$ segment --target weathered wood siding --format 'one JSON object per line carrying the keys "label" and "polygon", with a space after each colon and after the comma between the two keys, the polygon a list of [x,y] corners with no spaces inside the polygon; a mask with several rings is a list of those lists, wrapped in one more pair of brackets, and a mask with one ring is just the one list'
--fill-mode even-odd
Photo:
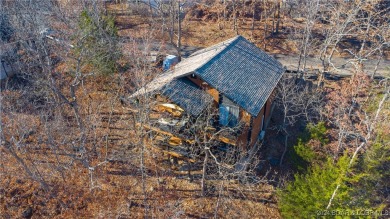
{"label": "weathered wood siding", "polygon": [[251,147],[255,144],[262,129],[263,116],[265,107],[263,105],[263,107],[259,113],[254,119],[253,117],[253,122],[251,136],[250,140],[249,147]]}
{"label": "weathered wood siding", "polygon": [[249,128],[251,127],[247,126],[244,126],[242,132],[237,138],[236,145],[244,150],[247,150],[248,140]]}
{"label": "weathered wood siding", "polygon": [[[272,102],[274,98],[274,95],[271,95],[262,108],[258,115],[255,117],[252,116],[240,107],[240,111],[239,116],[240,121],[244,123],[243,129],[241,133],[237,138],[237,145],[243,149],[247,150],[253,146],[256,142],[261,131],[265,129],[263,126],[263,119],[265,120],[264,127],[271,115]],[[219,92],[215,89],[210,86],[198,77],[194,78],[190,76],[187,78],[200,87],[204,89],[214,98],[216,106],[218,106],[219,100]],[[253,120],[252,125],[252,128],[250,123],[252,117]],[[265,110],[265,115],[263,114]],[[247,136],[250,135],[250,138]]]}
{"label": "weathered wood siding", "polygon": [[240,121],[245,122],[243,123],[247,126],[251,125],[250,124],[251,115],[241,108],[240,109]]}
{"label": "weathered wood siding", "polygon": [[190,76],[187,77],[187,78],[197,85],[203,89],[205,89],[207,93],[209,93],[214,99],[216,104],[220,103],[219,102],[219,94],[218,90],[215,89],[210,86],[205,82],[198,77],[194,78]]}
{"label": "weathered wood siding", "polygon": [[[252,147],[256,142],[261,131],[265,129],[267,124],[266,123],[269,119],[271,115],[272,101],[270,97],[259,113],[256,117],[253,117],[252,129],[250,131],[250,120],[251,116],[249,115],[245,116],[246,112],[244,110],[240,109],[241,110],[240,114],[241,118],[241,121],[245,123],[244,128],[241,134],[237,139],[237,145],[239,145],[245,150],[246,150]],[[250,142],[248,142],[248,135],[250,135]],[[263,125],[263,118],[264,120],[264,128]],[[265,111],[265,117],[264,114],[264,109]]]}

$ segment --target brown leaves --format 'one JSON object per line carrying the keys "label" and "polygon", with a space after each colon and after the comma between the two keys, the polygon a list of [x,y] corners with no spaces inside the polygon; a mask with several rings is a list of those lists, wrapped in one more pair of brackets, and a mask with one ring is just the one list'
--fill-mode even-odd
{"label": "brown leaves", "polygon": [[368,96],[370,91],[372,81],[370,79],[367,74],[358,73],[349,79],[341,81],[332,89],[327,90],[325,109],[323,113],[329,122],[337,131],[333,133],[333,139],[337,140],[337,143],[332,143],[328,145],[333,147],[331,150],[336,154],[345,147],[349,148],[361,141],[361,136],[364,136],[367,132],[367,126],[364,124],[367,119],[367,115],[362,106],[364,106],[368,100]]}

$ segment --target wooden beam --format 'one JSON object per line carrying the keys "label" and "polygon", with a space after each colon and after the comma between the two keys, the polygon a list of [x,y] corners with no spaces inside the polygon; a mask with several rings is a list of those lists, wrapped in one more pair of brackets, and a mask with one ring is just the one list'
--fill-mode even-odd
{"label": "wooden beam", "polygon": [[[147,129],[158,133],[164,135],[169,136],[172,138],[169,140],[177,142],[180,141],[178,140],[186,142],[190,144],[194,144],[195,142],[195,140],[185,139],[182,138],[174,135],[172,133],[164,131],[158,128],[145,124],[142,126]],[[136,123],[136,126],[139,127],[140,125],[140,123]]]}
{"label": "wooden beam", "polygon": [[220,136],[218,136],[217,139],[218,140],[224,143],[234,146],[236,146],[236,142],[233,140],[226,137]]}
{"label": "wooden beam", "polygon": [[149,148],[153,150],[157,150],[163,152],[165,156],[166,155],[169,155],[175,157],[179,159],[185,160],[192,163],[195,163],[195,160],[191,158],[184,154],[182,154],[176,151],[169,150],[170,146],[166,145],[164,145],[167,149],[157,146],[148,141],[145,136],[144,140],[144,144]]}
{"label": "wooden beam", "polygon": [[[169,141],[173,143],[173,145],[178,144],[179,141],[186,142],[192,145],[193,144],[195,143],[195,140],[188,139],[184,139],[180,137],[176,136],[169,132],[164,131],[158,128],[145,124],[142,126],[147,129],[158,133],[164,135],[171,137]],[[228,137],[218,136],[214,138],[221,142],[234,146],[236,146],[236,144],[235,140],[227,138]],[[137,128],[138,127],[142,125],[140,123],[136,123]]]}
{"label": "wooden beam", "polygon": [[[146,124],[143,124],[142,126],[147,129],[153,131],[157,132],[157,133],[169,136],[175,136],[172,133],[168,132],[162,130]],[[140,123],[136,123],[136,126],[139,127],[142,125]]]}

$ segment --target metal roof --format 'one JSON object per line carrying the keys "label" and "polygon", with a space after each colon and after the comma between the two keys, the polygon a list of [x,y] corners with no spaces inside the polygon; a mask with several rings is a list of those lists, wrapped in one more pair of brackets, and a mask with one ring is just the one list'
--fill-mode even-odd
{"label": "metal roof", "polygon": [[[221,43],[215,45],[196,52],[176,65],[174,69],[159,76],[150,83],[132,95],[131,97],[157,90],[159,90],[177,78],[182,78],[192,73],[194,73],[202,79],[252,115],[257,116],[261,109],[276,86],[284,72],[283,66],[277,60],[270,56],[241,36],[237,36]],[[196,97],[188,96],[190,99]]]}
{"label": "metal roof", "polygon": [[210,95],[188,79],[186,78],[182,78],[178,79],[175,79],[161,89],[162,94],[178,105],[182,108],[188,113],[194,116],[198,116],[213,100],[213,99]]}
{"label": "metal roof", "polygon": [[215,56],[203,66],[194,71],[194,72],[210,85],[226,96],[245,110],[252,115],[257,116],[261,109],[276,86],[284,72],[283,66],[275,59],[267,54],[244,38],[239,36],[226,48]]}
{"label": "metal roof", "polygon": [[237,37],[230,39],[215,45],[198,51],[194,53],[186,59],[182,59],[182,61],[177,64],[173,69],[166,72],[158,76],[148,84],[131,95],[130,98],[131,98],[147,93],[155,91],[161,89],[165,85],[169,83],[174,79],[183,77],[189,75],[197,69],[207,63],[207,62],[233,42]]}

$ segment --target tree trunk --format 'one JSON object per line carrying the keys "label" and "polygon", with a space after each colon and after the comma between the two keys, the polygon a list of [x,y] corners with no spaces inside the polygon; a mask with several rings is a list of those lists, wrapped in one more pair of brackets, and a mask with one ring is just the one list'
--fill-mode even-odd
{"label": "tree trunk", "polygon": [[255,20],[256,4],[256,0],[254,0],[252,4],[253,4],[252,6],[253,8],[251,9],[253,9],[252,14],[252,18],[251,31],[251,36],[253,41],[254,37],[254,33],[255,25]]}
{"label": "tree trunk", "polygon": [[226,0],[224,0],[223,3],[223,13],[224,21],[226,21]]}
{"label": "tree trunk", "polygon": [[174,6],[175,8],[173,1],[171,1],[170,10],[171,20],[170,31],[169,33],[170,37],[170,41],[171,45],[174,45],[173,40],[174,31],[175,23],[175,17]]}
{"label": "tree trunk", "polygon": [[371,76],[371,79],[374,79],[376,72],[381,61],[383,57],[382,49],[381,51],[380,49],[380,54],[381,54],[378,60],[374,70]]}
{"label": "tree trunk", "polygon": [[273,9],[272,24],[272,29],[271,33],[274,34],[275,32],[275,25],[276,13],[276,9],[274,5],[273,4],[273,8],[272,11]]}
{"label": "tree trunk", "polygon": [[280,16],[280,12],[281,6],[279,6],[283,3],[279,2],[277,4],[277,19],[275,33],[278,34],[279,32],[280,20],[281,20]]}
{"label": "tree trunk", "polygon": [[202,171],[201,188],[201,195],[204,196],[205,196],[206,192],[206,173],[207,165],[209,157],[209,153],[207,149],[205,149],[205,155],[203,163]]}
{"label": "tree trunk", "polygon": [[178,15],[177,13],[178,19],[178,28],[177,33],[178,31],[177,47],[178,56],[179,62],[181,59],[181,35],[182,31],[181,24],[181,19],[180,14],[181,16],[180,4],[180,0],[178,0]]}
{"label": "tree trunk", "polygon": [[267,30],[268,29],[267,22],[267,9],[266,0],[263,0],[264,14],[264,29],[263,34],[264,32],[263,39],[263,49],[266,50],[266,46]]}
{"label": "tree trunk", "polygon": [[286,132],[285,137],[285,145],[284,150],[280,159],[279,167],[280,166],[282,166],[283,160],[288,149],[288,135]]}
{"label": "tree trunk", "polygon": [[238,34],[237,21],[237,17],[236,4],[235,0],[233,0],[232,5],[233,3],[233,30],[235,30],[236,34],[237,36]]}

